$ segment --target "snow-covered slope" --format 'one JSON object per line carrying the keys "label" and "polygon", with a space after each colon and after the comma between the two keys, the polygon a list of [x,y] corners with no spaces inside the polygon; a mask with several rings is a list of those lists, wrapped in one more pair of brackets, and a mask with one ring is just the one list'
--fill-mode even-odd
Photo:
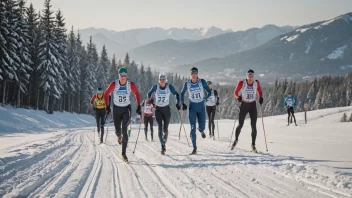
{"label": "snow-covered slope", "polygon": [[[308,112],[309,121],[307,125],[303,123],[303,114],[297,114],[298,126],[285,127],[286,121],[285,116],[280,116],[264,118],[269,146],[269,153],[265,152],[264,142],[260,119],[258,119],[258,147],[264,154],[255,154],[248,152],[250,145],[250,132],[248,119],[240,137],[239,147],[231,152],[228,147],[228,140],[231,134],[233,122],[229,120],[219,121],[220,139],[215,140],[198,138],[198,155],[190,156],[191,149],[187,143],[183,130],[181,134],[181,140],[178,139],[179,124],[171,125],[166,156],[160,156],[160,145],[158,140],[153,142],[144,140],[144,133],[140,135],[136,153],[132,154],[136,139],[139,125],[134,125],[127,150],[127,154],[130,160],[130,165],[123,163],[120,157],[122,148],[117,144],[113,126],[108,127],[109,132],[106,144],[100,145],[94,144],[94,134],[91,128],[68,129],[60,131],[50,138],[46,137],[29,142],[11,146],[0,150],[0,197],[352,197],[352,174],[337,167],[342,167],[346,170],[351,170],[352,155],[351,134],[352,123],[340,123],[339,119],[344,112],[352,114],[352,107],[348,107]],[[0,144],[16,137],[0,137]],[[338,165],[329,164],[330,162],[339,163]]]}
{"label": "snow-covered slope", "polygon": [[33,131],[40,132],[48,131],[50,129],[58,129],[77,127],[90,126],[94,120],[94,117],[89,115],[64,112],[56,112],[53,114],[48,114],[44,111],[39,111],[27,109],[19,108],[15,108],[7,106],[5,107],[0,107],[0,135],[16,132],[29,132]]}

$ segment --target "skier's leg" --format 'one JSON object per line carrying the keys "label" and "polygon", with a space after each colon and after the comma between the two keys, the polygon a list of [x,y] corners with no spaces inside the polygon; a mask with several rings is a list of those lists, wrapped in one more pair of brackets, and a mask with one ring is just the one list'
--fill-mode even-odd
{"label": "skier's leg", "polygon": [[168,128],[171,117],[171,110],[169,106],[165,107],[163,109],[163,118],[164,124],[163,131],[165,135],[165,137],[168,137]]}
{"label": "skier's leg", "polygon": [[249,104],[243,103],[242,102],[240,109],[238,120],[238,125],[236,129],[235,138],[235,140],[238,140],[241,130],[243,126],[246,115],[248,111],[249,110],[245,107]]}
{"label": "skier's leg", "polygon": [[117,136],[117,137],[121,136],[121,108],[120,108],[116,106],[114,106],[113,109],[113,117],[115,129],[115,133]]}
{"label": "skier's leg", "polygon": [[255,145],[257,134],[256,124],[257,122],[257,112],[256,103],[254,102],[250,104],[251,106],[249,113],[251,121],[252,135],[251,133],[252,139],[252,145],[256,146]]}
{"label": "skier's leg", "polygon": [[288,126],[290,122],[290,108],[287,108],[288,120]]}
{"label": "skier's leg", "polygon": [[95,114],[97,128],[97,132],[100,133],[100,126],[99,115],[99,111],[97,110],[96,109]]}
{"label": "skier's leg", "polygon": [[163,146],[165,145],[163,136],[162,127],[163,129],[162,124],[162,112],[158,109],[156,109],[155,114],[156,120],[158,124],[158,136],[162,147]]}
{"label": "skier's leg", "polygon": [[206,105],[206,109],[208,117],[208,125],[209,131],[209,135],[210,137],[212,133],[211,132],[211,114],[212,110],[210,109],[213,107],[207,106]]}
{"label": "skier's leg", "polygon": [[202,105],[204,104],[198,104],[196,105],[201,105],[201,107],[200,108],[198,113],[197,111],[198,127],[199,131],[202,132],[205,130],[206,124],[206,115],[205,111],[206,111],[204,106]]}
{"label": "skier's leg", "polygon": [[215,130],[215,120],[214,122],[215,118],[216,108],[215,106],[213,107],[212,108],[211,117],[212,131],[212,136],[214,136]]}
{"label": "skier's leg", "polygon": [[122,116],[122,132],[123,136],[122,143],[122,153],[125,155],[128,142],[128,137],[127,130],[130,120],[131,110],[131,106],[126,106],[128,107],[124,107],[124,110]]}
{"label": "skier's leg", "polygon": [[145,116],[144,117],[144,124],[145,128],[144,126],[145,138],[147,139],[148,124],[148,121],[149,117]]}
{"label": "skier's leg", "polygon": [[191,133],[190,133],[192,141],[193,147],[196,147],[196,120],[197,114],[195,110],[193,109],[191,104],[190,103],[189,114],[189,120],[191,129]]}
{"label": "skier's leg", "polygon": [[101,143],[103,141],[104,133],[105,121],[105,117],[106,113],[105,110],[102,110],[100,119],[101,127],[101,134],[100,132],[101,138],[100,136]]}
{"label": "skier's leg", "polygon": [[154,120],[152,116],[148,118],[150,119],[149,120],[151,135],[151,139],[153,139],[153,122]]}
{"label": "skier's leg", "polygon": [[[294,119],[295,124],[296,123],[296,119],[294,113],[294,108],[292,106],[291,113],[291,114]],[[291,117],[291,119],[292,119],[292,118]]]}

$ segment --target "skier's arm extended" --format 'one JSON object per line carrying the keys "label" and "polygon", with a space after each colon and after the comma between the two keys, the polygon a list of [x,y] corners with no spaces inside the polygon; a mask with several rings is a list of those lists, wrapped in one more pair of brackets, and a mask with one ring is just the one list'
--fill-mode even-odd
{"label": "skier's arm extended", "polygon": [[151,98],[153,93],[157,90],[157,85],[154,85],[147,94],[147,98],[150,99]]}
{"label": "skier's arm extended", "polygon": [[138,106],[140,106],[140,95],[138,90],[136,86],[133,82],[130,82],[131,84],[130,83],[131,87],[131,91],[133,92]]}
{"label": "skier's arm extended", "polygon": [[257,90],[259,99],[260,98],[264,95],[262,95],[262,90],[260,84],[258,80],[256,80],[257,84]]}
{"label": "skier's arm extended", "polygon": [[236,99],[238,99],[240,90],[242,89],[243,85],[243,81],[240,81],[237,85],[234,91],[234,95]]}
{"label": "skier's arm extended", "polygon": [[187,87],[187,82],[185,82],[182,90],[181,91],[181,97],[180,95],[181,99],[181,103],[184,104],[184,97],[186,92],[188,88]]}
{"label": "skier's arm extended", "polygon": [[288,97],[287,96],[284,100],[284,106],[287,107],[287,101]]}
{"label": "skier's arm extended", "polygon": [[104,94],[104,99],[106,106],[110,106],[109,101],[110,103],[109,99],[109,96],[115,88],[116,84],[115,82],[112,82],[105,91]]}
{"label": "skier's arm extended", "polygon": [[180,101],[180,98],[178,97],[180,97],[176,90],[175,89],[171,84],[169,84],[169,88],[172,94],[175,95],[176,99],[176,100],[177,105]]}
{"label": "skier's arm extended", "polygon": [[211,95],[211,90],[208,86],[205,80],[203,79],[201,79],[202,84],[204,89],[206,90],[207,94],[206,98],[205,96],[205,102]]}
{"label": "skier's arm extended", "polygon": [[93,105],[95,98],[96,100],[96,94],[94,94],[90,101],[90,105],[93,109],[94,105]]}

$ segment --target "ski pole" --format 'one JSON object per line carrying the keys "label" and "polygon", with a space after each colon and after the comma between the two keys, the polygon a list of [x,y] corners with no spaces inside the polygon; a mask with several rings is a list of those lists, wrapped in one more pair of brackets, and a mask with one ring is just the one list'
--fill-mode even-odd
{"label": "ski pole", "polygon": [[219,129],[218,122],[220,118],[219,115],[220,117],[220,107],[219,110],[217,122],[217,126],[218,138],[219,140]]}
{"label": "ski pole", "polygon": [[180,119],[181,123],[180,122],[179,136],[179,141],[180,139],[180,135],[183,123],[184,119],[184,114],[182,117],[179,109],[178,113],[179,112]]}
{"label": "ski pole", "polygon": [[140,132],[142,121],[142,116],[140,116],[140,124],[138,133],[135,145],[133,153],[134,155],[135,151],[137,145]]}
{"label": "ski pole", "polygon": [[[237,119],[235,119],[233,127],[231,136],[228,148],[231,146],[232,139],[235,127]],[[237,116],[239,119],[239,114],[240,110],[239,112],[240,104],[242,103],[239,103],[238,107],[237,105],[238,111],[238,116]]]}
{"label": "ski pole", "polygon": [[266,147],[267,153],[268,151],[266,136],[264,124],[263,117],[263,109],[261,104],[262,121],[262,122],[264,134]]}
{"label": "ski pole", "polygon": [[[186,130],[184,124],[182,124],[183,126],[184,131],[187,141],[189,147],[191,147],[189,142]],[[183,116],[184,118],[184,114],[183,112]]]}

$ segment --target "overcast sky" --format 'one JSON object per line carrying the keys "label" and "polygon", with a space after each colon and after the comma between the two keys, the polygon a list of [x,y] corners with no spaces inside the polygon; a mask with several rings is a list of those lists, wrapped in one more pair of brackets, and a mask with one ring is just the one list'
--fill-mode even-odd
{"label": "overcast sky", "polygon": [[[56,10],[60,8],[64,15],[68,27],[73,26],[80,29],[91,27],[111,29],[112,30],[123,30],[139,28],[158,27],[167,28],[176,27],[180,28],[184,27],[189,28],[207,27],[214,26],[224,29],[243,30],[253,27],[261,27],[268,24],[273,24],[281,26],[288,25],[298,26],[322,20],[326,20],[345,13],[352,12],[352,0],[52,0],[53,8]],[[42,9],[44,0],[27,0],[28,3],[32,2],[36,9]]]}

